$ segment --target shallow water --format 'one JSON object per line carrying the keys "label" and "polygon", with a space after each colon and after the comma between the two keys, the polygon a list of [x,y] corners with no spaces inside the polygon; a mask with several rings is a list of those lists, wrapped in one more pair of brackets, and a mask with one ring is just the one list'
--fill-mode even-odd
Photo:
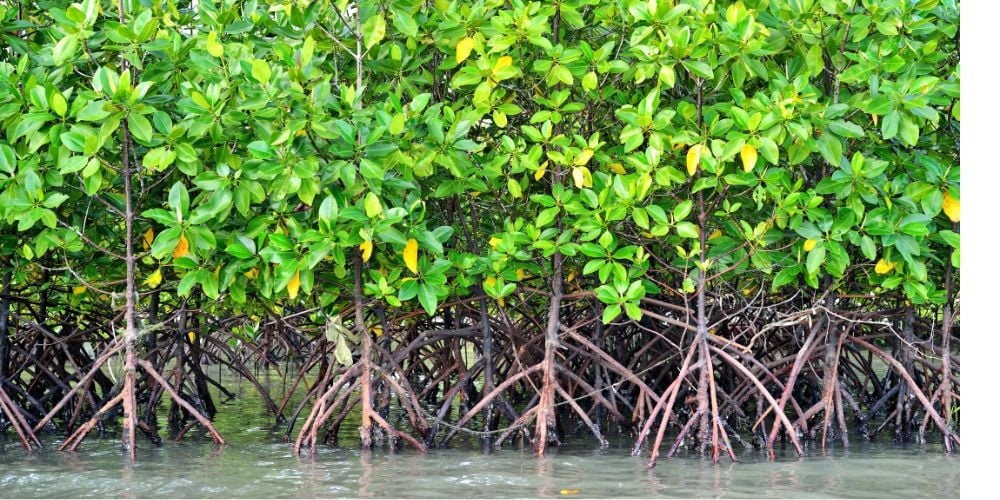
{"label": "shallow water", "polygon": [[295,458],[286,444],[242,443],[237,440],[222,448],[199,443],[166,444],[161,448],[143,449],[136,464],[128,464],[112,440],[90,442],[81,453],[45,452],[29,456],[10,448],[0,455],[0,497],[318,497],[360,496],[395,497],[537,497],[562,496],[576,489],[580,497],[892,497],[957,497],[959,493],[959,458],[913,449],[884,447],[774,462],[744,457],[741,463],[713,466],[710,461],[694,458],[663,460],[652,471],[645,468],[645,459],[630,457],[625,449],[600,450],[570,446],[542,458],[533,457],[528,450],[501,450],[487,454],[473,450],[435,450],[423,456],[412,452],[367,454],[354,449],[324,449],[314,458]]}
{"label": "shallow water", "polygon": [[[542,458],[532,456],[529,445],[508,447],[486,453],[473,443],[458,444],[452,449],[431,450],[425,456],[409,450],[393,453],[386,449],[364,454],[349,440],[340,448],[321,447],[316,457],[294,457],[247,384],[240,388],[241,399],[219,405],[218,427],[229,443],[221,448],[194,436],[179,444],[168,440],[159,449],[141,440],[137,464],[127,463],[112,432],[108,439],[88,438],[77,453],[54,452],[59,443],[51,437],[44,452],[26,454],[12,437],[0,442],[0,497],[446,497],[770,497],[820,498],[825,497],[959,497],[959,455],[943,455],[939,445],[899,446],[888,443],[862,443],[856,438],[848,451],[836,446],[832,451],[810,450],[805,458],[786,451],[772,463],[758,451],[737,449],[740,463],[715,465],[697,455],[661,460],[652,471],[645,467],[648,456],[630,457],[628,437],[611,438],[611,447],[599,450],[589,438],[572,438]],[[344,423],[343,438],[351,438],[351,423]]]}

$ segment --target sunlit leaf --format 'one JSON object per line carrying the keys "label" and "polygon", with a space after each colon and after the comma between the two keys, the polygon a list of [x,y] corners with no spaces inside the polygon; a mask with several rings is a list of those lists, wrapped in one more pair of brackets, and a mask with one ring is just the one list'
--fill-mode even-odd
{"label": "sunlit leaf", "polygon": [[411,238],[407,242],[403,252],[403,259],[406,266],[411,272],[415,274],[418,273],[418,252],[419,246],[416,240]]}
{"label": "sunlit leaf", "polygon": [[473,38],[467,37],[459,41],[456,47],[456,62],[460,63],[469,57],[474,46],[475,42]]}
{"label": "sunlit leaf", "polygon": [[757,161],[757,151],[755,147],[749,144],[744,144],[741,149],[740,152],[744,172],[749,172],[753,170]]}
{"label": "sunlit leaf", "polygon": [[686,157],[686,168],[689,176],[694,176],[700,164],[703,145],[699,144],[695,144],[689,148]]}

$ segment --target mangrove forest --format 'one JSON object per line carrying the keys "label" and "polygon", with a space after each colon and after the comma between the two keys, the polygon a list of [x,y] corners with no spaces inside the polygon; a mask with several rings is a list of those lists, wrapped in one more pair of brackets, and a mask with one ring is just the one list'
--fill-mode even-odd
{"label": "mangrove forest", "polygon": [[166,440],[226,443],[214,422],[239,383],[252,385],[281,440],[302,457],[335,445],[428,453],[471,439],[493,448],[519,444],[542,456],[574,440],[626,439],[648,467],[683,450],[716,461],[739,461],[741,454],[809,453],[869,439],[936,444],[950,454],[960,447],[960,13],[955,0],[92,0],[0,1],[0,441],[33,450],[121,447],[133,462]]}

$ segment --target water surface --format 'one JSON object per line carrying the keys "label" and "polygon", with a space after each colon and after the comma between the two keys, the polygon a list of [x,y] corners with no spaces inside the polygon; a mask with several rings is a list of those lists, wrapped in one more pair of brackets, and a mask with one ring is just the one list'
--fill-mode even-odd
{"label": "water surface", "polygon": [[120,451],[114,433],[103,440],[91,435],[76,453],[57,452],[58,440],[49,435],[45,451],[26,454],[11,435],[0,443],[0,497],[460,497],[771,497],[821,498],[828,497],[959,497],[959,455],[943,455],[940,445],[895,445],[889,442],[865,443],[855,438],[848,451],[838,445],[832,450],[809,449],[806,458],[785,450],[773,463],[757,450],[737,449],[740,463],[715,465],[696,454],[661,460],[653,470],[646,469],[647,456],[633,457],[628,453],[631,442],[627,436],[611,437],[611,447],[602,450],[586,437],[571,438],[542,458],[532,456],[529,444],[484,452],[476,439],[422,455],[408,449],[394,453],[386,448],[370,453],[359,452],[351,422],[344,422],[342,448],[321,447],[316,457],[295,457],[246,383],[238,389],[241,399],[221,404],[216,422],[229,444],[219,447],[204,439],[190,437],[179,443],[167,440],[158,448],[141,439],[137,464],[129,464]]}

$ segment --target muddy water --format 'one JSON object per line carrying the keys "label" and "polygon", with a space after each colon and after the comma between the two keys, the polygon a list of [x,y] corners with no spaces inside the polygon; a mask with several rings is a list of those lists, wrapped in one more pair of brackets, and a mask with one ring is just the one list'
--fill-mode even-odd
{"label": "muddy water", "polygon": [[[848,451],[838,445],[830,452],[811,448],[803,459],[786,452],[772,462],[755,450],[738,450],[741,463],[716,465],[696,455],[661,461],[653,470],[647,470],[645,457],[630,457],[628,437],[612,438],[610,448],[600,449],[584,437],[572,438],[543,458],[533,457],[528,444],[485,452],[473,441],[421,455],[411,451],[361,453],[354,442],[345,442],[343,448],[322,448],[316,457],[294,457],[247,385],[238,390],[243,398],[221,404],[217,424],[229,443],[220,448],[203,439],[188,438],[182,443],[167,441],[159,448],[142,441],[136,465],[126,463],[113,436],[89,438],[75,454],[54,451],[59,441],[50,436],[46,450],[29,455],[21,450],[12,436],[0,442],[0,497],[461,497],[805,497],[958,497],[960,456],[945,456],[938,445],[900,446],[889,443],[862,443],[857,438]],[[344,423],[344,436],[351,434],[351,423]]]}

